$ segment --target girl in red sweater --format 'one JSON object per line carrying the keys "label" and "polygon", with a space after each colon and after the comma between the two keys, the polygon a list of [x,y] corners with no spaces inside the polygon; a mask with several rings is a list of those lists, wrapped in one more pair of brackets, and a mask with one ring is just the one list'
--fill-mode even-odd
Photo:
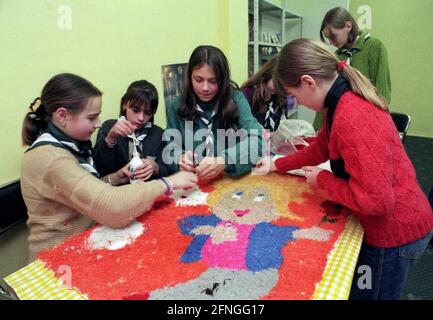
{"label": "girl in red sweater", "polygon": [[[433,234],[433,214],[426,197],[420,188],[416,179],[414,168],[407,155],[390,116],[385,99],[378,94],[374,86],[358,71],[342,62],[321,43],[313,40],[299,39],[291,42],[284,47],[280,54],[274,74],[275,86],[280,93],[294,96],[299,103],[315,111],[325,111],[325,125],[319,133],[315,143],[296,153],[274,161],[268,158],[262,159],[256,166],[256,172],[278,171],[284,173],[291,169],[304,168],[307,182],[325,190],[331,199],[348,207],[359,220],[365,230],[364,239],[352,284],[350,299],[400,299],[410,267],[422,254]],[[330,159],[332,173],[314,166]]]}

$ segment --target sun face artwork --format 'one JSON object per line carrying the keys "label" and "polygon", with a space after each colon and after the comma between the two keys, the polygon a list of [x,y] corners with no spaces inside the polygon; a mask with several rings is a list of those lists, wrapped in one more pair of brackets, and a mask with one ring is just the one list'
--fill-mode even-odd
{"label": "sun face artwork", "polygon": [[324,271],[329,253],[344,229],[347,219],[345,210],[327,200],[324,192],[309,186],[303,178],[273,174],[264,176],[248,175],[236,180],[225,178],[194,190],[176,192],[173,199],[162,199],[156,202],[151,211],[144,214],[122,231],[98,226],[70,239],[50,250],[44,252],[38,257],[54,272],[66,264],[72,271],[72,287],[91,299],[311,299]]}

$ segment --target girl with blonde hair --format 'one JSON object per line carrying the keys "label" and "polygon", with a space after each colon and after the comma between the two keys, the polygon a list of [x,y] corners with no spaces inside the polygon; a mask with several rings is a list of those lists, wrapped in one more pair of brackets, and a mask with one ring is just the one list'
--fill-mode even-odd
{"label": "girl with blonde hair", "polygon": [[[267,157],[259,161],[256,167],[256,172],[278,171],[284,173],[291,169],[304,168],[307,182],[326,191],[330,199],[349,208],[359,220],[364,229],[364,239],[352,285],[350,299],[397,299],[401,297],[410,267],[422,254],[433,234],[433,215],[427,199],[418,184],[414,168],[406,153],[393,122],[388,112],[386,101],[378,93],[376,88],[357,70],[341,61],[320,42],[307,39],[298,39],[287,44],[281,52],[274,74],[274,80],[277,90],[295,97],[299,103],[315,111],[325,111],[324,127],[320,130],[316,142],[296,153],[279,159],[274,162]],[[359,266],[367,266],[371,271],[371,286],[365,287],[362,282],[366,275]],[[332,172],[313,167],[330,159]]]}

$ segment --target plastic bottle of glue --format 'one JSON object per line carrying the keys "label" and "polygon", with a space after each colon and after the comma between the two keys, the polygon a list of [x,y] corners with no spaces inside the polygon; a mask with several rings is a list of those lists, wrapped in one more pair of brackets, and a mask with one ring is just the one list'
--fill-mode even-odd
{"label": "plastic bottle of glue", "polygon": [[135,174],[137,170],[143,167],[143,163],[142,161],[137,152],[137,154],[134,155],[129,164],[129,170],[132,175],[132,176],[130,179],[130,183],[133,184],[138,182],[141,180],[136,180],[134,177]]}

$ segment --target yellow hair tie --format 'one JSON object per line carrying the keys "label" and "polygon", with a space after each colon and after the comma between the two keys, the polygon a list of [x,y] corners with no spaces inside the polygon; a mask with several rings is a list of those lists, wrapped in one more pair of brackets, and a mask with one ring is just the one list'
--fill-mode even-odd
{"label": "yellow hair tie", "polygon": [[39,97],[37,98],[31,103],[30,107],[29,107],[31,111],[36,113],[36,112],[42,104],[41,101],[41,100]]}

